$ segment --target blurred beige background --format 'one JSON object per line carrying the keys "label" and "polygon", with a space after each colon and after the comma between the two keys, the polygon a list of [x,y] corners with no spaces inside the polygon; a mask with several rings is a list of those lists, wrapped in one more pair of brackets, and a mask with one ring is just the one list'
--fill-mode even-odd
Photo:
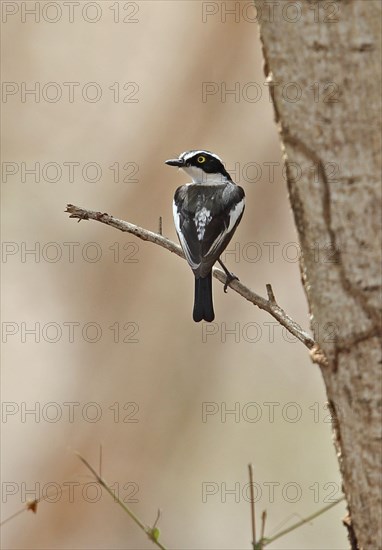
{"label": "blurred beige background", "polygon": [[[165,165],[163,161],[191,148],[205,148],[219,154],[247,194],[246,212],[225,259],[232,270],[255,291],[264,295],[266,283],[271,282],[279,302],[302,327],[309,327],[307,306],[301,285],[296,253],[296,236],[282,172],[280,146],[264,79],[258,31],[251,3],[182,1],[95,2],[2,2],[2,134],[3,345],[2,392],[2,520],[8,517],[44,490],[51,495],[58,484],[73,483],[55,502],[41,502],[36,515],[25,511],[2,528],[2,547],[9,549],[142,549],[154,546],[107,494],[100,498],[88,473],[73,452],[78,451],[97,467],[103,445],[102,475],[115,487],[143,521],[152,525],[161,507],[161,541],[171,549],[250,549],[251,535],[247,464],[253,461],[258,492],[257,512],[268,510],[266,535],[270,536],[342,495],[321,377],[302,344],[289,341],[273,319],[214,281],[215,323],[212,327],[192,322],[193,278],[187,264],[164,250],[94,222],[75,223],[64,212],[67,203],[103,211],[155,231],[162,215],[164,235],[175,240],[171,206],[174,189],[186,181],[186,175]],[[348,547],[341,521],[346,509],[343,503],[311,523],[275,542],[270,549],[344,549]],[[39,178],[24,172],[40,162]],[[223,6],[237,10],[235,15],[223,15]],[[38,82],[37,95],[24,94]],[[203,97],[203,84],[215,93]],[[236,407],[237,416],[223,413]],[[36,334],[24,333],[38,324]],[[203,417],[205,409],[217,413]],[[36,247],[37,255],[24,253]],[[269,163],[275,163],[272,179]]]}

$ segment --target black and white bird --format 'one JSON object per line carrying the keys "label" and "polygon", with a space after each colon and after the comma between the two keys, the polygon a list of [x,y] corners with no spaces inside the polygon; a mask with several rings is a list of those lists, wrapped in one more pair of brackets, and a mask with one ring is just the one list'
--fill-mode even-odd
{"label": "black and white bird", "polygon": [[192,183],[185,184],[177,189],[174,196],[173,211],[175,226],[182,249],[195,277],[195,294],[193,314],[194,321],[198,322],[204,320],[211,323],[214,319],[214,313],[212,295],[212,268],[217,260],[223,268],[227,276],[227,284],[235,277],[229,272],[221,261],[220,256],[230,241],[242,217],[245,204],[245,197],[244,190],[233,182],[219,157],[211,152],[202,150],[191,150],[183,153],[176,159],[167,160],[166,164],[182,168],[192,179]]}

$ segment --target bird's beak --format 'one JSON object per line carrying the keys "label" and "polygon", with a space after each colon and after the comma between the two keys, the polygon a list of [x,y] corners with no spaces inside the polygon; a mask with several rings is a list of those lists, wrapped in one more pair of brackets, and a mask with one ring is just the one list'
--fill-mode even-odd
{"label": "bird's beak", "polygon": [[181,167],[185,166],[185,161],[182,159],[171,159],[165,161],[166,164],[172,166]]}

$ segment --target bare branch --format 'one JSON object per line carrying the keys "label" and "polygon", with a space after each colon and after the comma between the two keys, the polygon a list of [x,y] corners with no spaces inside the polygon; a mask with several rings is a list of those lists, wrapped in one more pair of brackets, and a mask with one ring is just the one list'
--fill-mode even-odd
{"label": "bare branch", "polygon": [[251,497],[250,501],[251,507],[251,514],[252,534],[252,545],[254,550],[256,549],[256,518],[255,507],[254,484],[254,468],[252,463],[251,462],[248,466],[249,470],[250,488],[250,493]]}
{"label": "bare branch", "polygon": [[76,454],[83,463],[91,472],[97,481],[112,497],[130,517],[146,534],[152,542],[162,550],[166,550],[166,549],[159,540],[160,533],[157,524],[160,516],[159,512],[155,523],[153,527],[146,526],[130,508],[123,502],[119,498],[105,480],[103,479],[83,456],[76,452]]}
{"label": "bare branch", "polygon": [[[319,349],[318,345],[308,333],[301,328],[299,324],[292,320],[281,307],[277,303],[271,285],[267,285],[268,300],[257,294],[244,285],[239,280],[235,279],[228,284],[230,288],[254,305],[267,312],[274,318],[309,349]],[[85,220],[94,220],[110,226],[121,231],[130,233],[143,240],[151,242],[158,245],[183,258],[184,254],[180,246],[163,236],[122,220],[115,218],[109,214],[88,210],[69,204],[68,203],[66,212],[70,213],[70,218],[77,218],[78,221]],[[226,276],[224,272],[217,268],[213,268],[213,276],[217,279],[224,285],[226,282]]]}
{"label": "bare branch", "polygon": [[280,538],[305,524],[310,522],[324,513],[338,504],[344,501],[346,497],[342,496],[309,516],[302,519],[298,522],[278,533],[272,537],[263,539],[262,542],[263,546],[267,546],[276,540]]}
{"label": "bare branch", "polygon": [[268,298],[269,302],[273,304],[276,304],[276,302],[273,290],[271,284],[267,284],[266,287]]}

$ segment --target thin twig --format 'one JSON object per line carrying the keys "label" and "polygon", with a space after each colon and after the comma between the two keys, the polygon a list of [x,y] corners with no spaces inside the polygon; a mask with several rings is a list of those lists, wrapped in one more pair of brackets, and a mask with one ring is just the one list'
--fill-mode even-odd
{"label": "thin twig", "polygon": [[270,284],[266,284],[266,288],[269,302],[273,304],[276,304],[276,302],[273,290],[271,285]]}
{"label": "thin twig", "polygon": [[[309,349],[315,348],[317,351],[320,347],[309,334],[297,323],[291,319],[275,300],[273,291],[270,284],[267,285],[268,300],[252,291],[238,280],[234,279],[229,283],[229,287],[254,305],[267,312],[274,318]],[[184,259],[183,251],[180,246],[163,236],[140,227],[133,224],[116,218],[108,214],[89,210],[68,204],[66,212],[70,213],[70,218],[76,218],[80,221],[89,219],[103,223],[121,231],[130,233],[143,240],[152,242],[166,249]],[[213,267],[213,274],[223,285],[226,284],[226,274],[221,270]]]}
{"label": "thin twig", "polygon": [[261,525],[261,533],[260,540],[263,541],[264,539],[265,530],[265,526],[267,515],[267,513],[265,509],[262,513],[261,520],[262,520]]}
{"label": "thin twig", "polygon": [[91,472],[97,481],[112,497],[122,508],[137,525],[143,530],[153,543],[157,545],[161,550],[166,550],[166,548],[160,543],[158,539],[159,535],[159,531],[156,525],[159,517],[152,528],[147,526],[128,508],[124,502],[122,502],[108,485],[106,481],[102,478],[90,464],[87,460],[78,453],[76,453],[79,458],[84,464]]}
{"label": "thin twig", "polygon": [[[22,508],[14,513],[10,516],[3,520],[0,524],[1,527],[7,523],[9,521],[13,519],[19,515],[27,510],[31,510],[30,506],[29,508],[28,506],[28,502],[27,505]],[[35,502],[34,500],[33,502]]]}
{"label": "thin twig", "polygon": [[316,518],[341,502],[345,500],[345,497],[343,496],[330,504],[307,517],[303,519],[289,527],[279,532],[275,535],[273,537],[261,539],[262,546],[267,546],[276,540],[285,535],[305,524]]}
{"label": "thin twig", "polygon": [[43,502],[59,494],[61,495],[66,492],[70,491],[70,486],[65,486],[60,485],[56,490],[49,493],[33,500],[28,500],[23,507],[13,514],[5,519],[0,523],[0,528],[9,521],[13,519],[22,513],[26,511],[32,511],[33,513],[37,513],[38,506],[40,502]]}
{"label": "thin twig", "polygon": [[251,513],[252,535],[252,541],[253,549],[255,550],[256,546],[256,525],[255,508],[254,485],[254,470],[253,465],[251,462],[248,466],[249,470],[250,488],[250,495]]}
{"label": "thin twig", "polygon": [[153,529],[155,529],[157,526],[159,522],[161,515],[161,509],[158,509],[157,516],[152,528]]}

